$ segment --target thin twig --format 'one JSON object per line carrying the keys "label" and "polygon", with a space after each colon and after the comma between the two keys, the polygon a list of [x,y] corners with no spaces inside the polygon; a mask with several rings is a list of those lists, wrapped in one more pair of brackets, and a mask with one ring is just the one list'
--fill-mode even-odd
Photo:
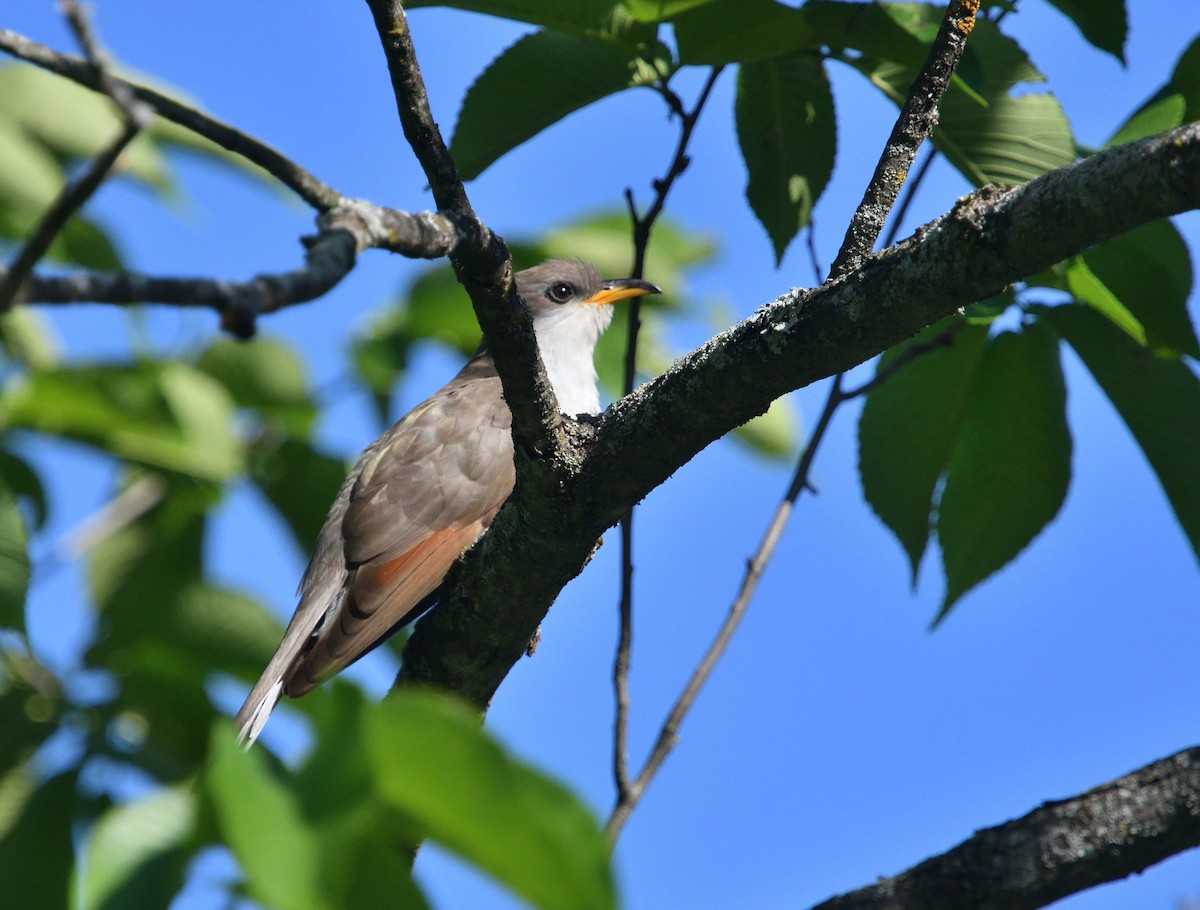
{"label": "thin twig", "polygon": [[[619,606],[619,634],[612,672],[615,707],[613,748],[613,767],[617,807],[629,799],[629,784],[627,764],[627,748],[629,704],[628,677],[631,659],[633,596],[633,532],[634,514],[632,509],[622,517],[620,524],[621,550],[621,588]],[[664,177],[654,182],[655,198],[646,213],[639,216],[631,189],[625,190],[633,231],[634,261],[631,277],[643,278],[645,258],[653,226],[664,209],[667,197],[677,178],[683,174],[689,163],[687,151],[694,128],[724,67],[716,65],[710,72],[691,111],[686,111],[678,95],[664,83],[659,91],[680,120],[680,133],[672,159]],[[633,391],[640,324],[640,298],[635,298],[629,303],[627,341],[624,364],[623,395]]]}
{"label": "thin twig", "polygon": [[109,74],[109,67],[83,11],[71,0],[63,0],[62,10],[88,56],[87,64],[98,84],[108,93],[121,115],[121,130],[109,143],[90,159],[76,178],[65,186],[23,243],[11,264],[0,276],[0,313],[8,310],[31,272],[66,226],[94,194],[111,172],[122,154],[153,116],[151,110],[124,91]]}
{"label": "thin twig", "polygon": [[[977,0],[951,0],[925,65],[915,81],[871,181],[831,269],[831,278],[838,278],[857,268],[871,251],[904,180],[917,149],[936,121],[936,107],[963,52],[965,38],[973,26]],[[608,821],[605,833],[614,842],[644,791],[676,743],[678,730],[699,692],[730,641],[775,550],[801,491],[810,487],[809,474],[817,452],[837,409],[848,399],[864,392],[867,386],[846,394],[842,388],[844,374],[834,375],[820,417],[800,457],[788,487],[746,569],[740,588],[718,633],[669,714],[641,772],[627,787]],[[886,374],[892,375],[898,364]]]}
{"label": "thin twig", "polygon": [[[152,89],[113,76],[114,83],[125,87],[139,101],[148,105],[163,118],[183,126],[223,148],[257,165],[294,191],[307,203],[320,212],[331,210],[343,199],[342,194],[270,146],[208,115]],[[99,92],[100,86],[95,74],[86,62],[77,58],[60,54],[11,30],[0,29],[0,50]]]}
{"label": "thin twig", "polygon": [[931,132],[937,121],[937,107],[961,58],[967,37],[973,28],[980,0],[951,0],[924,65],[914,81],[862,199],[851,221],[838,254],[831,268],[831,277],[837,278],[857,268],[870,254],[909,171],[919,146]]}

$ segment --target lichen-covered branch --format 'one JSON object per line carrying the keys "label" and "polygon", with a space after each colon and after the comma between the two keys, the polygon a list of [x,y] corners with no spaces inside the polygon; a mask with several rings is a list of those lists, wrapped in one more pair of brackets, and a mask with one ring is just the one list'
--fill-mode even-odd
{"label": "lichen-covered branch", "polygon": [[1096,885],[1124,878],[1185,850],[1200,845],[1200,747],[1192,747],[1075,797],[1047,803],[1021,818],[980,831],[961,844],[898,875],[819,904],[812,910],[1033,910]]}

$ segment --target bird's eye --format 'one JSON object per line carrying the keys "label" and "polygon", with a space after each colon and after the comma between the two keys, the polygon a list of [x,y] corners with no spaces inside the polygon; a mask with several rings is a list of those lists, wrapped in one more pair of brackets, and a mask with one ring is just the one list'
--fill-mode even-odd
{"label": "bird's eye", "polygon": [[564,282],[558,282],[551,285],[547,291],[547,295],[550,300],[558,304],[564,303],[571,299],[575,296],[575,289],[571,284]]}

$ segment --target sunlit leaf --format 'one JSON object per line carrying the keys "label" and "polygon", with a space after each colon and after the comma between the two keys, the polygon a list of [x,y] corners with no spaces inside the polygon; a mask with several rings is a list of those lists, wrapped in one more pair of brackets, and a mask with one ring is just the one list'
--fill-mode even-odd
{"label": "sunlit leaf", "polygon": [[1150,463],[1195,553],[1200,559],[1200,473],[1196,469],[1196,453],[1200,451],[1200,380],[1179,357],[1159,356],[1137,344],[1086,307],[1066,306],[1048,310],[1047,317],[1077,353],[1123,419]]}
{"label": "sunlit leaf", "polygon": [[959,431],[948,464],[945,486],[938,505],[937,529],[946,577],[946,592],[938,617],[939,622],[963,594],[1014,559],[1057,514],[1065,498],[1070,479],[1072,443],[1065,416],[1065,392],[1056,334],[1036,324],[1026,326],[1020,333],[1002,333],[990,341],[976,368]]}
{"label": "sunlit leaf", "polygon": [[252,409],[264,416],[277,418],[289,432],[299,436],[307,436],[315,417],[315,410],[304,365],[294,350],[279,341],[259,336],[247,343],[226,338],[214,341],[201,355],[196,365],[199,370],[217,380],[229,393],[238,407]]}
{"label": "sunlit leaf", "polygon": [[637,50],[614,40],[543,30],[521,38],[493,61],[468,90],[460,110],[450,150],[463,179],[473,179],[504,154],[584,106],[623,89],[652,82],[657,69],[665,72],[668,65],[665,49],[656,49],[657,63],[648,65]]}
{"label": "sunlit leaf", "polygon": [[1095,275],[1145,328],[1145,343],[1158,350],[1200,357],[1200,345],[1187,307],[1194,279],[1188,247],[1176,228],[1166,219],[1145,224],[1084,252],[1082,258]]}
{"label": "sunlit leaf", "polygon": [[589,812],[562,787],[505,754],[480,728],[478,715],[443,696],[409,691],[392,697],[377,707],[366,720],[365,741],[381,798],[410,816],[432,838],[491,874],[541,910],[582,910],[615,906],[607,843]]}
{"label": "sunlit leaf", "polygon": [[227,392],[209,377],[180,363],[144,363],[131,366],[115,365],[72,367],[31,372],[0,396],[0,417],[10,426],[28,428],[92,444],[115,455],[148,465],[173,470],[204,479],[220,480],[241,469],[241,447],[232,430],[233,404]]}
{"label": "sunlit leaf", "polygon": [[76,883],[83,910],[119,910],[130,907],[166,907],[181,889],[187,856],[186,846],[192,837],[197,815],[195,788],[184,785],[159,789],[144,797],[114,806],[99,818],[88,834],[82,853],[82,880]]}
{"label": "sunlit leaf", "polygon": [[55,366],[60,358],[60,344],[52,327],[41,312],[33,308],[20,306],[0,315],[0,350],[11,360],[33,369],[46,369]]}
{"label": "sunlit leaf", "polygon": [[560,0],[410,0],[404,4],[406,9],[417,9],[425,7],[446,7],[477,12],[578,34],[609,33],[614,29],[614,19],[622,12],[619,0],[575,0],[565,3]]}
{"label": "sunlit leaf", "polygon": [[1140,345],[1145,346],[1147,342],[1145,328],[1141,323],[1102,281],[1094,274],[1082,257],[1076,257],[1067,264],[1066,272],[1069,289],[1076,299],[1087,304],[1103,315]]}
{"label": "sunlit leaf", "polygon": [[1182,94],[1174,93],[1149,103],[1131,116],[1112,136],[1105,144],[1106,148],[1134,141],[1172,129],[1185,122],[1187,103]]}
{"label": "sunlit leaf", "polygon": [[706,5],[713,0],[623,0],[624,5],[637,20],[650,22],[669,20],[692,9]]}
{"label": "sunlit leaf", "polygon": [[269,770],[263,750],[243,751],[227,724],[214,725],[211,742],[211,760],[204,778],[205,788],[211,799],[223,841],[228,845],[246,877],[246,890],[257,902],[277,910],[318,910],[327,906],[319,876],[320,863],[319,842],[309,823],[303,816],[295,797],[281,780]]}
{"label": "sunlit leaf", "polygon": [[748,174],[746,198],[771,239],[777,263],[781,261],[789,243],[810,218],[812,208],[832,174],[836,143],[836,130],[832,94],[822,63],[811,55],[802,54],[741,66],[735,110],[739,144]]}

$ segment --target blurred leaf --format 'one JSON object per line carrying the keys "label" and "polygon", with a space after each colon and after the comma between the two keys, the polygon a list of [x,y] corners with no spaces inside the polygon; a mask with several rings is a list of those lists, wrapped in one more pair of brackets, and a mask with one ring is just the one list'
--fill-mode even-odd
{"label": "blurred leaf", "polygon": [[[7,774],[20,767],[56,730],[66,707],[61,684],[50,671],[17,645],[0,648],[0,729],[5,732],[0,738],[0,775]],[[7,828],[0,823],[0,837]],[[0,806],[0,819],[5,814]]]}
{"label": "blurred leaf", "polygon": [[88,834],[82,852],[82,882],[76,882],[83,910],[121,910],[134,907],[167,907],[181,888],[188,854],[187,847],[196,822],[196,794],[190,785],[156,789],[147,796],[113,806],[99,818]]}
{"label": "blurred leaf", "polygon": [[1200,381],[1180,358],[1159,356],[1133,343],[1128,337],[1084,306],[1062,306],[1046,311],[1047,318],[1078,354],[1131,431],[1153,469],[1195,553],[1200,559],[1200,473],[1196,469],[1196,453],[1200,451]]}
{"label": "blurred leaf", "polygon": [[1200,346],[1188,310],[1193,278],[1189,250],[1176,228],[1166,219],[1143,225],[1084,252],[1082,258],[1095,275],[1133,315],[1144,328],[1146,342],[1153,348],[1200,357]]}
{"label": "blurred leaf", "polygon": [[289,526],[301,551],[306,554],[312,551],[330,505],[334,500],[347,473],[347,465],[340,459],[318,452],[308,443],[289,438],[280,440],[263,439],[252,448],[250,476]]}
{"label": "blurred leaf", "polygon": [[964,315],[968,322],[977,324],[988,325],[1008,310],[1014,303],[1016,298],[1013,290],[1011,286],[1000,293],[989,298],[968,305],[964,309]]}
{"label": "blurred leaf", "polygon": [[232,428],[233,405],[226,391],[208,376],[180,363],[143,363],[130,366],[116,365],[83,366],[34,371],[0,395],[0,419],[11,426],[37,430],[92,444],[122,458],[207,479],[222,480],[241,469],[241,450]]}
{"label": "blurred leaf", "polygon": [[[787,55],[813,47],[816,35],[807,22],[805,11],[770,0],[715,0],[678,16],[673,24],[682,65],[706,64],[710,65],[763,60]],[[730,28],[730,22],[736,19],[738,28]]]}
{"label": "blurred leaf", "polygon": [[1181,94],[1170,94],[1148,104],[1130,116],[1105,144],[1105,149],[1144,138],[1175,128],[1185,122],[1187,103]]}
{"label": "blurred leaf", "polygon": [[28,544],[28,534],[14,492],[0,483],[0,629],[14,629],[25,633],[25,600],[30,578],[30,564],[27,550]]}
{"label": "blurred leaf", "polygon": [[425,901],[412,880],[408,859],[420,838],[408,819],[379,799],[363,739],[363,719],[369,709],[363,689],[336,678],[308,695],[301,704],[313,723],[315,746],[293,781],[304,814],[321,840],[322,880],[341,906],[425,908]]}
{"label": "blurred leaf", "polygon": [[812,55],[803,54],[740,66],[735,111],[739,144],[748,172],[747,199],[772,241],[778,266],[793,236],[809,221],[811,210],[830,178],[835,155],[836,131],[833,98],[822,63]]}
{"label": "blurred leaf", "polygon": [[948,462],[946,482],[938,506],[937,526],[948,588],[936,621],[943,619],[960,596],[1014,559],[1059,512],[1070,482],[1072,442],[1065,416],[1066,393],[1061,368],[1057,335],[1036,323],[1017,333],[1003,333],[990,340],[976,368],[958,436]]}
{"label": "blurred leaf", "polygon": [[0,315],[0,349],[12,361],[33,369],[47,369],[56,365],[60,358],[60,345],[52,327],[41,312],[30,307],[18,306]]}
{"label": "blurred leaf", "polygon": [[365,745],[378,782],[379,796],[415,820],[431,837],[500,880],[541,910],[578,910],[616,906],[607,843],[590,812],[558,784],[506,755],[480,728],[478,714],[442,695],[408,690],[394,695],[371,711],[365,726]]}
{"label": "blurred leaf", "polygon": [[304,366],[295,351],[280,341],[260,336],[248,342],[236,341],[226,338],[215,340],[201,355],[196,364],[197,369],[217,380],[227,390],[238,407],[254,410],[266,417],[275,417],[293,435],[307,437],[317,414]]}
{"label": "blurred leaf", "polygon": [[0,450],[0,486],[7,487],[18,499],[26,502],[35,529],[42,529],[48,513],[46,495],[39,476],[26,461],[7,451]]}
{"label": "blurred leaf", "polygon": [[584,106],[623,89],[652,83],[659,71],[665,73],[670,64],[666,49],[656,45],[654,66],[643,61],[638,51],[616,41],[544,30],[520,38],[488,66],[466,93],[449,150],[464,180],[473,179],[504,154]]}
{"label": "blurred leaf", "polygon": [[1128,31],[1125,0],[1049,0],[1049,2],[1075,23],[1086,40],[1098,49],[1108,52],[1123,64],[1125,63],[1124,48]]}
{"label": "blurred leaf", "polygon": [[1099,278],[1090,269],[1082,256],[1071,259],[1066,269],[1068,288],[1076,299],[1087,304],[1103,315],[1141,346],[1145,346],[1147,341],[1145,329],[1137,319]]}
{"label": "blurred leaf", "polygon": [[760,456],[773,459],[784,459],[795,453],[799,436],[796,414],[789,398],[781,398],[772,402],[768,411],[734,430],[733,438]]}
{"label": "blurred leaf", "polygon": [[71,905],[68,887],[73,861],[72,826],[76,800],[76,773],[67,772],[40,783],[11,827],[0,840],[0,894],[18,898],[20,910],[60,910]]}
{"label": "blurred leaf", "polygon": [[303,816],[294,794],[268,768],[265,751],[258,749],[246,751],[241,748],[228,724],[223,722],[213,726],[210,755],[211,759],[204,777],[206,791],[211,798],[222,839],[229,847],[246,877],[246,889],[253,899],[276,910],[315,910],[327,906],[319,878],[320,861],[319,842],[309,823]]}
{"label": "blurred leaf", "polygon": [[1161,91],[1159,96],[1175,93],[1181,94],[1186,101],[1187,107],[1183,122],[1190,122],[1200,118],[1200,37],[1196,37],[1180,56],[1173,71],[1170,81]]}
{"label": "blurred leaf", "polygon": [[912,339],[885,352],[876,371],[892,370],[897,358],[914,357],[869,392],[859,421],[859,470],[864,496],[881,521],[894,533],[909,557],[913,586],[931,533],[935,491],[951,457],[967,403],[968,391],[987,339],[987,327],[969,324],[959,329],[949,345],[933,347],[913,357],[913,345],[928,345],[950,325],[944,321],[927,328]]}

